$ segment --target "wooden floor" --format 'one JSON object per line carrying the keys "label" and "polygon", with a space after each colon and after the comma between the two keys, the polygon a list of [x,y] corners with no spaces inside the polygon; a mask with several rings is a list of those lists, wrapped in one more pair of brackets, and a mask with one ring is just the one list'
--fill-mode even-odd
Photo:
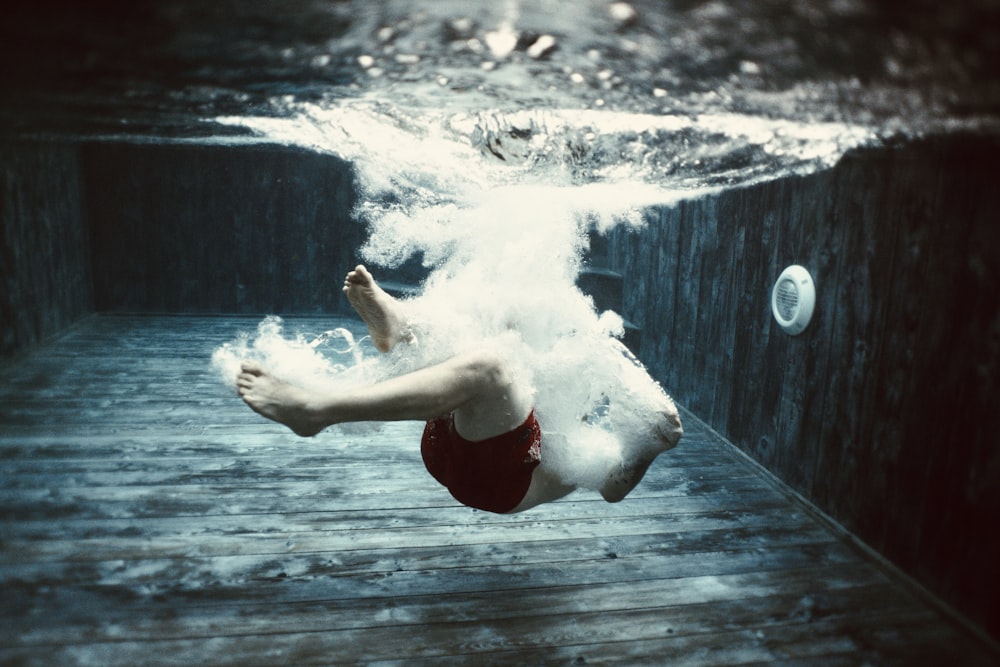
{"label": "wooden floor", "polygon": [[[459,507],[423,470],[418,451],[419,425],[357,426],[303,440],[253,414],[217,382],[208,364],[213,347],[257,323],[249,319],[94,316],[52,344],[7,367],[0,389],[0,447],[2,519],[0,538],[0,665],[52,665],[603,664],[997,665],[998,655],[881,568],[690,416],[682,446],[658,460],[634,494],[616,506],[585,492],[517,516],[499,516]],[[332,326],[331,321],[291,320],[288,327],[317,332]]]}

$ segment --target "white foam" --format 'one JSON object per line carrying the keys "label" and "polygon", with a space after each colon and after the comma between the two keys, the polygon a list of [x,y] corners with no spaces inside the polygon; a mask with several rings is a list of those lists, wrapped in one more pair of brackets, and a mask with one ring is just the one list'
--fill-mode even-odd
{"label": "white foam", "polygon": [[[670,116],[658,117],[602,112],[526,111],[509,114],[469,114],[397,109],[387,105],[356,103],[340,106],[301,105],[285,118],[223,119],[255,128],[269,138],[338,154],[356,165],[363,197],[356,213],[369,227],[369,236],[360,253],[378,277],[378,267],[393,267],[419,251],[431,272],[421,296],[407,301],[416,341],[377,358],[352,357],[334,362],[302,340],[284,340],[275,320],[265,320],[255,337],[246,337],[216,351],[215,366],[231,379],[241,357],[258,357],[284,379],[314,386],[345,381],[370,382],[432,363],[467,349],[492,345],[513,362],[522,382],[534,390],[536,412],[544,431],[543,463],[571,484],[598,489],[612,468],[656,445],[654,417],[669,398],[635,361],[626,356],[614,338],[623,332],[620,314],[596,312],[593,302],[575,286],[589,229],[605,232],[616,225],[644,225],[642,209],[655,205],[674,205],[679,199],[702,194],[710,188],[688,183],[665,187],[654,179],[641,156],[589,171],[586,180],[563,168],[564,158],[598,134],[676,133],[691,130],[726,135],[737,149],[750,144],[763,153],[799,153],[790,161],[825,160],[864,140],[866,135],[841,126],[822,126],[721,115],[694,118]],[[747,174],[760,173],[750,164]]]}
{"label": "white foam", "polygon": [[325,332],[318,336],[308,336],[301,334],[286,334],[282,318],[271,315],[262,321],[254,332],[243,332],[234,340],[218,347],[212,354],[212,364],[221,382],[235,389],[236,377],[244,360],[257,362],[278,378],[308,388],[325,391],[373,381],[376,377],[364,357],[361,345],[347,329],[340,328]]}

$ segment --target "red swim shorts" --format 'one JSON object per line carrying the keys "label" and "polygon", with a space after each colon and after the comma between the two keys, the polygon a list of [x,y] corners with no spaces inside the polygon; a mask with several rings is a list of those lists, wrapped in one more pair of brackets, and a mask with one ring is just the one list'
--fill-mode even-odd
{"label": "red swim shorts", "polygon": [[421,452],[425,466],[434,478],[449,490],[455,499],[467,506],[496,513],[505,513],[514,509],[523,499],[529,488],[534,468],[540,463],[541,431],[533,411],[521,426],[511,432],[481,441],[468,441],[461,437],[455,429],[453,415],[432,420],[426,424],[421,443]]}

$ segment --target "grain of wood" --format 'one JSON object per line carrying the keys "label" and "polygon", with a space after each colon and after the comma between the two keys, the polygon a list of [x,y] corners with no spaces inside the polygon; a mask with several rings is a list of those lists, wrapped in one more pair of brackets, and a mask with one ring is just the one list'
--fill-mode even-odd
{"label": "grain of wood", "polygon": [[[101,316],[8,369],[11,380],[0,391],[0,517],[0,664],[65,665],[490,664],[816,664],[909,664],[928,656],[956,665],[993,665],[998,654],[910,591],[895,574],[874,563],[689,414],[681,447],[658,460],[633,496],[613,506],[584,491],[520,515],[498,516],[461,507],[423,471],[418,450],[420,424],[397,424],[326,433],[304,440],[258,418],[218,386],[207,366],[212,348],[255,319]],[[337,322],[302,319],[293,326],[328,329]]]}

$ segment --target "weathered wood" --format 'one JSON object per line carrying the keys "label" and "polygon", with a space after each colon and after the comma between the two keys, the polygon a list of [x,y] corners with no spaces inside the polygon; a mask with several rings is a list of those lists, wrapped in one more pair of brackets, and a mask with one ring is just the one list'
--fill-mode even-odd
{"label": "weathered wood", "polygon": [[[162,535],[156,544],[136,543],[135,535],[143,526],[134,523],[118,534],[55,540],[6,539],[1,559],[4,564],[19,565],[24,563],[153,560],[172,558],[274,554],[286,555],[303,552],[327,552],[376,548],[393,536],[392,542],[401,549],[501,543],[517,541],[532,542],[556,538],[624,538],[644,542],[652,535],[661,543],[670,544],[670,552],[686,552],[698,545],[703,551],[707,540],[711,549],[737,549],[737,535],[750,529],[772,528],[775,532],[790,526],[804,530],[808,527],[801,516],[783,517],[781,507],[750,516],[724,511],[709,516],[681,515],[671,521],[652,518],[616,517],[615,526],[610,528],[598,520],[555,518],[542,524],[538,522],[470,523],[460,538],[454,536],[453,523],[457,517],[433,507],[416,514],[400,510],[401,518],[379,516],[376,521],[359,518],[360,512],[328,514],[320,525],[324,529],[305,532],[282,531],[276,536],[244,529],[234,533],[239,520],[232,520],[225,535],[212,535],[195,517],[187,522],[198,529],[199,533]],[[449,524],[433,523],[432,512],[452,517]],[[686,541],[688,530],[692,535],[690,543]],[[683,538],[685,543],[673,543]]]}
{"label": "weathered wood", "polygon": [[[389,509],[401,506],[422,507],[447,507],[456,504],[449,494],[421,473],[377,482],[373,488],[346,476],[341,484],[306,484],[298,486],[305,491],[288,493],[284,487],[265,484],[257,485],[238,495],[227,494],[209,485],[202,488],[174,487],[116,494],[112,490],[99,493],[63,492],[57,489],[47,492],[5,494],[4,518],[24,517],[36,520],[53,518],[96,519],[152,518],[171,515],[198,516],[221,514],[247,514],[375,509]],[[759,495],[760,487],[735,481],[722,483],[701,483],[671,486],[668,493],[636,493],[635,498],[654,498],[669,504],[671,499],[685,493],[705,493],[720,498],[731,497],[733,503],[739,503],[742,495]],[[762,504],[778,502],[771,494]]]}
{"label": "weathered wood", "polygon": [[[392,609],[378,625],[397,626],[441,622],[463,622],[506,619],[544,611],[546,615],[611,612],[623,610],[662,609],[666,599],[671,607],[774,596],[793,596],[805,585],[813,584],[818,596],[826,594],[876,594],[889,590],[884,579],[866,578],[852,566],[830,566],[831,576],[818,579],[807,569],[789,571],[787,577],[778,579],[767,573],[754,573],[682,578],[653,578],[641,591],[631,582],[588,584],[566,584],[513,591],[475,591],[459,594],[447,593],[449,605],[442,605],[438,596],[393,594],[390,598],[380,597],[303,600],[287,607],[287,618],[271,619],[252,600],[243,598],[222,604],[192,599],[186,615],[170,619],[144,617],[132,621],[144,634],[161,638],[210,637],[220,634],[241,634],[259,630],[294,632],[321,629],[358,629],[372,626],[372,619],[382,610]],[[31,644],[72,644],[86,639],[107,641],[117,639],[104,625],[127,619],[127,612],[115,606],[112,599],[93,596],[89,601],[101,606],[101,619],[90,626],[70,629],[81,634],[78,638],[65,633],[65,624],[48,619],[35,623],[31,629]],[[815,615],[807,601],[802,607],[802,614]],[[148,612],[155,612],[158,603],[150,600]],[[234,628],[236,619],[242,619],[243,628]]]}
{"label": "weathered wood", "polygon": [[[1000,429],[995,416],[1000,410],[998,335],[1000,326],[1000,232],[995,184],[1000,173],[999,145],[995,138],[952,136],[848,154],[833,170],[733,190],[648,214],[645,229],[613,231],[608,243],[609,266],[626,276],[624,315],[642,325],[641,357],[680,401],[769,470],[1000,638],[1000,534],[994,529],[1000,500]],[[770,289],[783,268],[792,263],[804,264],[816,278],[817,304],[812,324],[796,338],[782,333],[770,313]],[[642,249],[659,247],[655,261]]]}
{"label": "weathered wood", "polygon": [[[844,664],[849,657],[877,664],[905,664],[926,655],[958,665],[988,664],[998,656],[871,562],[690,415],[682,447],[658,459],[634,495],[614,506],[583,492],[523,514],[504,517],[461,507],[423,471],[417,448],[419,423],[337,430],[304,440],[251,414],[235,396],[221,396],[206,373],[207,354],[177,355],[177,349],[211,346],[226,339],[234,329],[213,318],[98,317],[55,345],[10,368],[18,387],[6,386],[0,441],[0,586],[0,663],[77,665],[450,663],[511,664],[562,662],[733,664],[788,660],[816,664]],[[128,377],[129,359],[156,373],[146,385]],[[173,409],[184,417],[175,428],[155,414]],[[85,376],[89,384],[74,393],[64,387]]]}
{"label": "weathered wood", "polygon": [[229,148],[213,146],[141,145],[103,142],[84,146],[81,156],[85,190],[101,194],[89,198],[87,211],[93,236],[95,301],[98,311],[240,312],[333,312],[346,306],[340,292],[342,271],[354,264],[365,229],[352,218],[355,190],[352,167],[333,156],[276,146],[251,146],[236,154]]}
{"label": "weathered wood", "polygon": [[86,222],[82,209],[82,189],[78,150],[73,146],[6,139],[0,142],[0,360],[6,359],[62,332],[75,321],[92,312],[94,303],[88,250],[89,244]]}

